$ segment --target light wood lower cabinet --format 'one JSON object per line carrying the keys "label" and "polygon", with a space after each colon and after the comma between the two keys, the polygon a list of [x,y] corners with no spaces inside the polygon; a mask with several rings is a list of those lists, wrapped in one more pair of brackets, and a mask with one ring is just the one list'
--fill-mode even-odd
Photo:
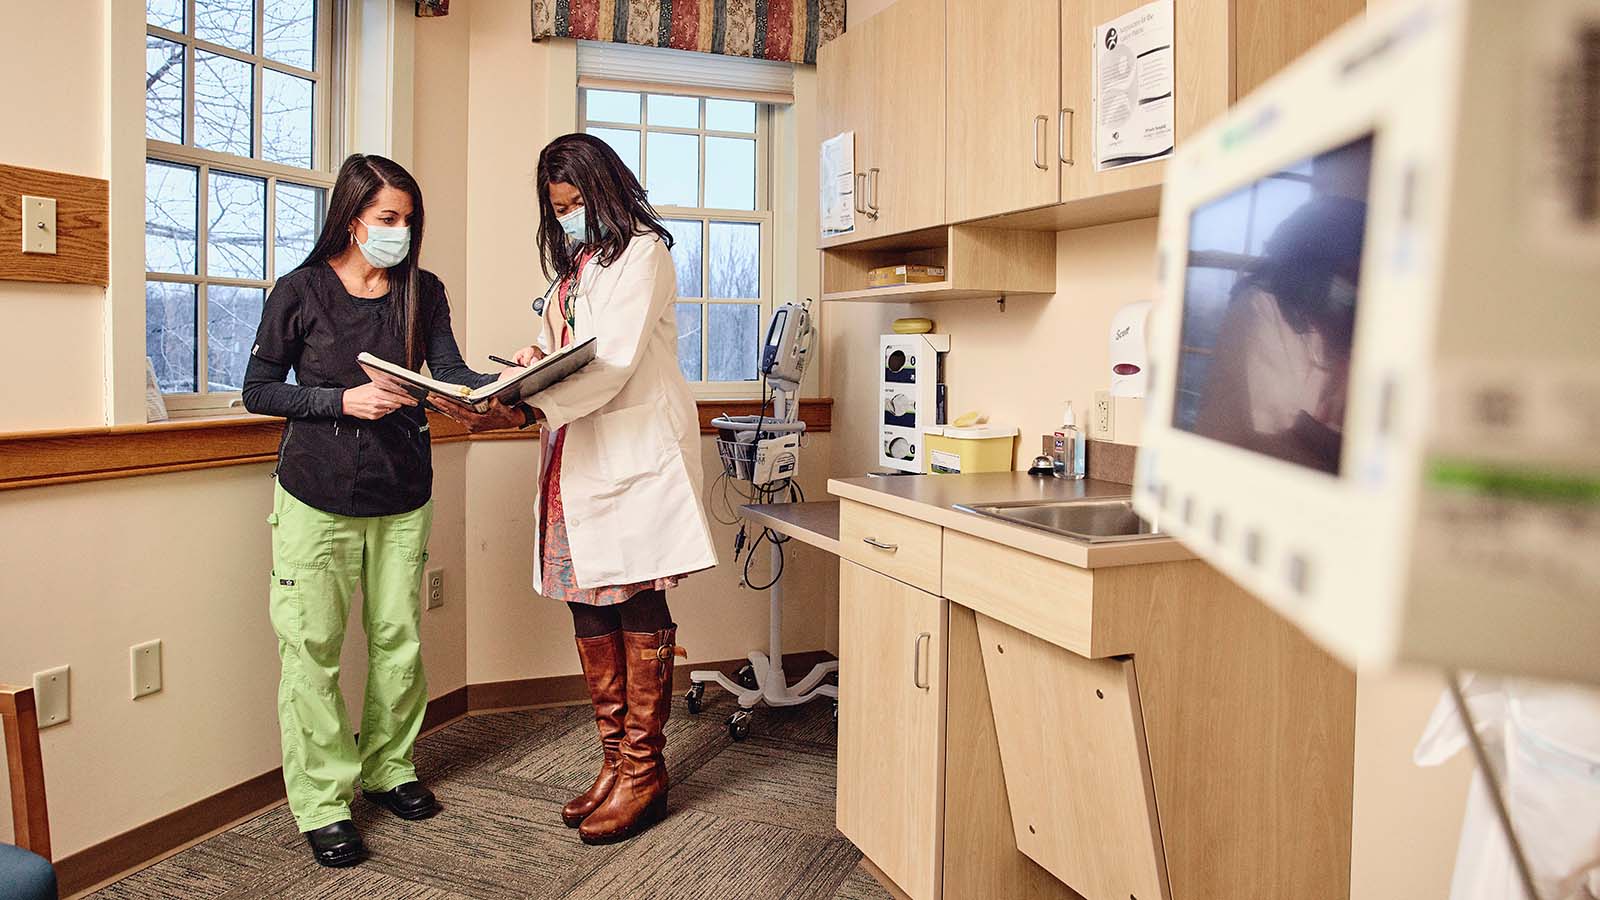
{"label": "light wood lower cabinet", "polygon": [[942,785],[944,768],[946,601],[844,559],[840,577],[840,701],[838,726],[837,827],[885,874],[914,900],[938,900],[940,891]]}
{"label": "light wood lower cabinet", "polygon": [[846,560],[841,562],[840,603],[840,685],[837,826],[902,894],[916,900],[1078,900],[1080,896],[1020,852],[1016,845],[975,613]]}

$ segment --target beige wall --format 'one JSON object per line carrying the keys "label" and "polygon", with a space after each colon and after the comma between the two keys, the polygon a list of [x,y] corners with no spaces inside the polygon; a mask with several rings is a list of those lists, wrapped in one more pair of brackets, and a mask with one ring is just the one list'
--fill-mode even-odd
{"label": "beige wall", "polygon": [[[266,606],[270,553],[265,518],[271,507],[270,465],[251,466],[0,493],[0,545],[7,575],[0,583],[0,681],[30,683],[32,672],[63,664],[72,666],[72,721],[41,733],[55,853],[67,855],[279,765],[275,710],[277,658]],[[0,31],[0,73],[10,82],[34,84],[38,93],[10,92],[0,103],[6,121],[42,122],[41,129],[0,128],[0,162],[106,177],[103,123],[109,118],[101,88],[108,18],[102,2],[30,4],[28,27]],[[0,380],[42,389],[8,391],[0,431],[103,425],[104,290],[0,281]],[[435,451],[435,522],[430,563],[446,569],[446,605],[424,613],[424,655],[431,697],[466,684],[465,445],[456,443]],[[424,263],[451,281],[465,269],[461,133],[442,129],[416,135],[416,169],[430,192],[430,227]],[[418,113],[443,119],[460,106],[450,88],[451,55],[418,53]],[[128,647],[155,638],[163,640],[164,691],[137,701],[129,700]],[[348,705],[358,711],[366,664],[358,607],[351,614],[342,680]],[[7,784],[0,781],[0,841],[11,835]],[[454,69],[465,74],[464,43]]]}
{"label": "beige wall", "polygon": [[[84,0],[72,3],[34,2],[10,14],[27,18],[27,28],[8,26],[0,36],[0,84],[10,85],[0,100],[0,162],[94,177],[106,177],[103,88],[106,53],[104,0]],[[34,383],[39,372],[59,373],[63,377],[50,379],[52,390],[7,390],[7,402],[0,407],[0,430],[98,424],[102,421],[102,382],[106,355],[101,338],[105,292],[103,288],[0,281],[0,364],[0,384],[21,385]]]}

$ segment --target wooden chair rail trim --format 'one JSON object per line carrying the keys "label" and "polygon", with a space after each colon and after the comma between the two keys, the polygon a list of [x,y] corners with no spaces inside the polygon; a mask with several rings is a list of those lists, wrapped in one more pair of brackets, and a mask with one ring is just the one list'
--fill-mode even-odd
{"label": "wooden chair rail trim", "polygon": [[38,730],[36,706],[32,688],[0,684],[0,718],[3,728],[16,845],[48,859],[52,858],[42,759]]}
{"label": "wooden chair rail trim", "polygon": [[[0,433],[0,490],[26,488],[270,462],[275,460],[284,422],[276,417],[237,415],[228,417],[121,426]],[[537,439],[537,429],[469,434],[461,425],[442,415],[429,414],[433,444],[468,441]],[[718,415],[755,415],[762,408],[757,400],[699,401],[700,432],[713,433],[710,421]],[[801,415],[811,432],[830,432],[833,401],[827,397],[801,400]]]}

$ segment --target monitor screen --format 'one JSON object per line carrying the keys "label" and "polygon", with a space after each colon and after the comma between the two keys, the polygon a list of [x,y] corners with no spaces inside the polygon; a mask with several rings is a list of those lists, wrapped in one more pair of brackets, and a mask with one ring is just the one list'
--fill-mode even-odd
{"label": "monitor screen", "polygon": [[1299,161],[1194,209],[1190,222],[1173,425],[1180,429],[1327,473],[1340,472],[1351,351],[1366,220],[1368,186],[1373,140],[1370,135]]}

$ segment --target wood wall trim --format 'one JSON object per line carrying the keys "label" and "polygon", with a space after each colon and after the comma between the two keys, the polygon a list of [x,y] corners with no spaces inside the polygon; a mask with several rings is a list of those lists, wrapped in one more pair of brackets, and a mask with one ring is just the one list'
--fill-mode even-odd
{"label": "wood wall trim", "polygon": [[[135,828],[67,856],[55,863],[61,896],[69,896],[124,877],[179,850],[190,843],[284,801],[285,791],[281,768],[275,768]],[[467,687],[462,687],[429,701],[422,729],[427,732],[457,720],[466,713]]]}
{"label": "wood wall trim", "polygon": [[[183,420],[149,424],[7,433],[0,433],[0,490],[25,488],[271,462],[275,459],[283,428],[281,418],[236,414],[222,418]],[[470,434],[460,425],[443,415],[429,414],[433,444],[448,444],[466,441],[532,440],[538,437],[538,429]],[[756,415],[761,408],[758,401],[699,401],[701,433],[714,433],[709,421],[719,415]],[[801,414],[811,432],[830,432],[833,400],[827,398],[801,400]]]}
{"label": "wood wall trim", "polygon": [[[11,280],[104,286],[108,284],[109,258],[109,182],[101,179],[0,164],[0,280]],[[57,252],[52,255],[22,253],[22,195],[53,198],[57,201],[56,224]]]}

